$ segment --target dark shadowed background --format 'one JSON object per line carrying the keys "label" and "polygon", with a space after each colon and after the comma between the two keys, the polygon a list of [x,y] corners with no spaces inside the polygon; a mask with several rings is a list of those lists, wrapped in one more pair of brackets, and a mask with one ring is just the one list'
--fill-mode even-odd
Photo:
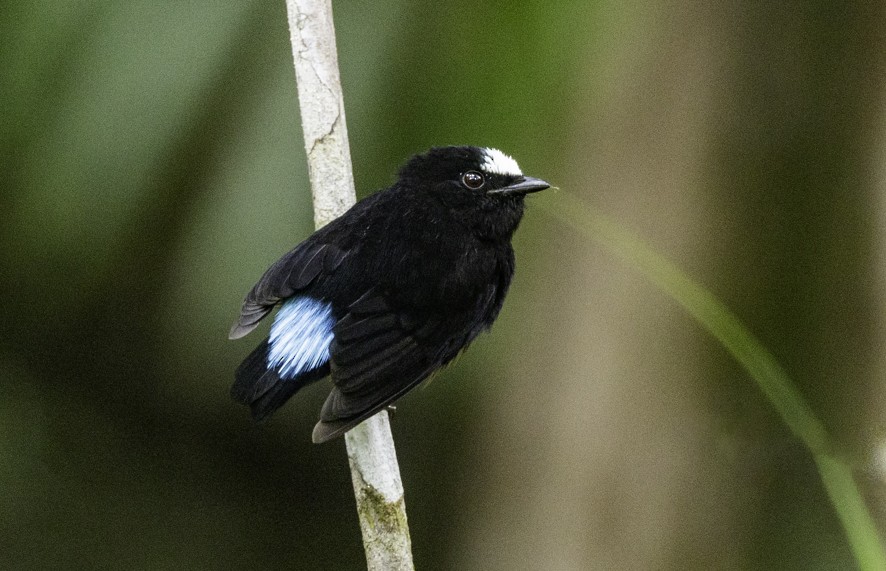
{"label": "dark shadowed background", "polygon": [[[572,192],[636,232],[706,285],[741,317],[794,377],[852,465],[882,533],[886,528],[886,199],[886,10],[882,2],[561,2],[352,0],[335,4],[339,54],[357,186],[361,197],[388,184],[404,158],[435,144],[497,146],[516,157],[524,171],[561,187],[533,197],[515,243],[519,270],[497,326],[433,382],[403,399],[393,420],[418,569],[849,569],[855,564],[807,450],[790,435],[746,373],[675,304],[642,278],[537,206]],[[231,343],[225,337],[243,296],[270,263],[310,233],[313,225],[284,2],[68,2],[7,0],[0,11],[0,469],[0,569],[361,569],[365,566],[343,441],[315,447],[309,438],[327,387],[309,388],[265,425],[257,426],[227,397],[233,370],[261,336]]]}

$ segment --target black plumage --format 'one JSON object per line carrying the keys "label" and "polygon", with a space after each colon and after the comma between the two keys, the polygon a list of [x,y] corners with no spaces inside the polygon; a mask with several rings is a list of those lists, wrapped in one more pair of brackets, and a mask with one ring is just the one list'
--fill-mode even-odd
{"label": "black plumage", "polygon": [[322,408],[312,439],[320,443],[340,435],[394,401],[451,360],[482,331],[489,328],[500,311],[514,271],[514,255],[510,240],[524,212],[524,194],[549,188],[546,182],[524,176],[513,159],[494,149],[464,146],[435,148],[407,161],[394,185],[359,202],[341,217],[321,228],[271,266],[245,298],[239,319],[230,332],[232,340],[246,335],[279,304],[271,334],[240,364],[231,393],[235,400],[250,406],[257,421],[271,414],[304,385],[330,374],[334,387]]}

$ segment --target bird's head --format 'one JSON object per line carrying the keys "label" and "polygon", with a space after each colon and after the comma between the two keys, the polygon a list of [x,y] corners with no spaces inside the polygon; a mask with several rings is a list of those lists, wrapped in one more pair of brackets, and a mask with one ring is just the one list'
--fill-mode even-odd
{"label": "bird's head", "polygon": [[526,194],[541,191],[551,186],[546,182],[536,178],[525,176],[514,159],[497,149],[471,146],[450,146],[433,148],[425,153],[413,156],[399,172],[399,184],[433,196],[478,233],[492,237],[508,236],[515,230],[523,212],[523,199]]}

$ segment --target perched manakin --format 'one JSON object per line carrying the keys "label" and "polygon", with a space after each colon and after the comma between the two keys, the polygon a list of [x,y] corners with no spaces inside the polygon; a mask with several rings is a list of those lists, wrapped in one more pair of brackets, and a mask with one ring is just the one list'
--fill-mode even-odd
{"label": "perched manakin", "polygon": [[233,399],[250,407],[256,421],[267,417],[307,384],[330,375],[333,385],[312,435],[318,444],[338,436],[392,403],[458,355],[481,332],[489,328],[499,313],[515,269],[511,239],[524,213],[524,195],[550,187],[547,182],[523,175],[515,159],[495,149],[467,146],[438,147],[409,159],[392,186],[364,199],[291,250],[270,267],[244,299],[239,318],[230,331],[231,340],[245,336],[278,305],[268,337],[239,365],[231,392]]}

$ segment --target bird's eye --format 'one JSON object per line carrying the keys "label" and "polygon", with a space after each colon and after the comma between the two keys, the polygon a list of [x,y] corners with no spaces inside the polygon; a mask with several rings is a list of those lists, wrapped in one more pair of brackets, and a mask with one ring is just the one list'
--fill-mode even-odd
{"label": "bird's eye", "polygon": [[484,185],[485,181],[484,176],[480,173],[476,171],[469,171],[462,174],[461,180],[464,186],[470,189],[475,190],[479,189]]}

